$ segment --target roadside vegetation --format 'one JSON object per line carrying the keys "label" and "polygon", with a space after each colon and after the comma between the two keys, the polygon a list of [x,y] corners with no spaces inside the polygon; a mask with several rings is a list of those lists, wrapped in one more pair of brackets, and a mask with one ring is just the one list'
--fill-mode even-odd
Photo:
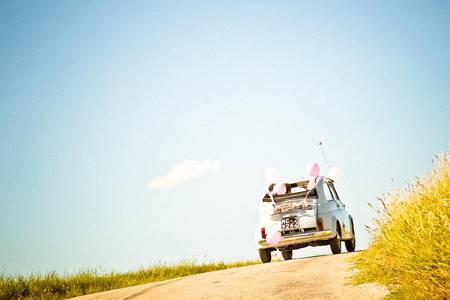
{"label": "roadside vegetation", "polygon": [[367,251],[360,252],[352,258],[359,270],[352,279],[354,284],[371,283],[377,283],[387,286],[390,291],[387,299],[447,299],[450,294],[450,163],[448,155],[443,155],[436,158],[433,169],[428,175],[421,179],[417,178],[416,182],[406,188],[385,196],[380,200],[382,209],[378,211],[378,215],[375,220],[375,228],[369,230],[371,234],[371,242]]}
{"label": "roadside vegetation", "polygon": [[34,274],[27,276],[16,276],[0,275],[0,299],[59,299],[78,296],[93,293],[131,286],[141,284],[170,279],[201,273],[251,265],[260,263],[257,261],[243,261],[245,262],[226,263],[225,262],[197,264],[192,262],[184,262],[174,265],[169,265],[163,264],[140,270],[126,273],[102,273],[97,271],[81,272],[76,274],[60,275],[56,273],[52,273],[43,275],[38,274]]}

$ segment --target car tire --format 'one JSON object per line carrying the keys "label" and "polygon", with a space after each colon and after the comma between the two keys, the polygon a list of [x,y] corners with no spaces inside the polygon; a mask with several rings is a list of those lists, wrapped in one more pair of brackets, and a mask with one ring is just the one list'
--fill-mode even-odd
{"label": "car tire", "polygon": [[259,255],[262,262],[263,263],[269,263],[271,260],[271,251],[268,249],[259,249]]}
{"label": "car tire", "polygon": [[355,251],[356,241],[355,235],[354,231],[353,220],[351,220],[352,235],[352,239],[348,240],[345,241],[345,246],[347,251],[349,252],[353,252]]}
{"label": "car tire", "polygon": [[[332,239],[330,241],[330,247],[333,254],[340,254],[341,252],[341,237],[339,227],[337,227],[336,232],[336,236]],[[339,224],[336,225],[339,226]]]}
{"label": "car tire", "polygon": [[281,251],[282,255],[284,260],[291,260],[293,255],[293,251],[291,250],[283,250],[285,251]]}

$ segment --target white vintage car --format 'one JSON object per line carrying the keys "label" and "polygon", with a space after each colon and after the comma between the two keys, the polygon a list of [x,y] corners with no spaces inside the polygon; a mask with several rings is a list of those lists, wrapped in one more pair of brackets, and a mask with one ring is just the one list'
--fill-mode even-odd
{"label": "white vintage car", "polygon": [[318,177],[314,188],[308,190],[308,181],[302,181],[294,183],[286,183],[286,193],[282,195],[264,195],[262,205],[270,206],[269,220],[275,227],[281,237],[276,244],[271,244],[265,227],[260,227],[261,235],[257,245],[262,263],[267,263],[271,261],[271,251],[280,250],[284,259],[291,260],[293,251],[308,246],[317,246],[330,245],[333,254],[341,254],[341,241],[344,241],[347,251],[351,252],[355,250],[355,235],[353,221],[337,193],[332,180],[324,177]]}

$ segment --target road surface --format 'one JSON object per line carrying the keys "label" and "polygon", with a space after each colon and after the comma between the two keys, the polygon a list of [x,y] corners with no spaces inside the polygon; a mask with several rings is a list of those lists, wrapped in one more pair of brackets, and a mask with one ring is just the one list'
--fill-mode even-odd
{"label": "road surface", "polygon": [[198,299],[281,299],[285,300],[294,299],[382,299],[387,290],[383,287],[370,284],[358,286],[353,286],[346,284],[346,279],[352,272],[351,265],[347,260],[352,254],[347,253],[338,255],[333,255],[296,259],[289,261],[276,262],[199,274],[186,277],[141,285],[88,295],[76,298],[81,300],[114,299]]}

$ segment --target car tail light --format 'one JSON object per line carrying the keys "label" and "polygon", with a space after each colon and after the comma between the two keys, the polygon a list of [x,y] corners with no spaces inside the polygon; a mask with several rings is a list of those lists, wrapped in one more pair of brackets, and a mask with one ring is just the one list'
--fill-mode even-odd
{"label": "car tail light", "polygon": [[321,218],[317,218],[317,227],[319,231],[322,231],[323,229],[323,219]]}
{"label": "car tail light", "polygon": [[262,227],[261,230],[261,235],[263,239],[266,239],[266,236],[265,227]]}

